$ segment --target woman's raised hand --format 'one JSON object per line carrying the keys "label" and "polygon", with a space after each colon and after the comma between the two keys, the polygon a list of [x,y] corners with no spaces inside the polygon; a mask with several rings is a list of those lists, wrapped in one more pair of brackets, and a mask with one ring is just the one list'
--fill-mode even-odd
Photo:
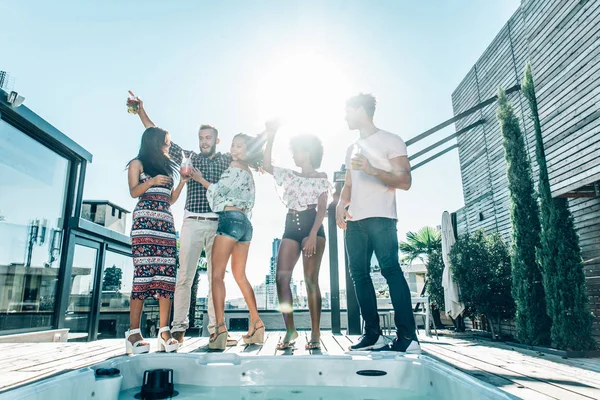
{"label": "woman's raised hand", "polygon": [[276,118],[274,119],[268,120],[265,125],[266,129],[267,134],[270,136],[274,135],[279,129],[281,125],[281,120]]}

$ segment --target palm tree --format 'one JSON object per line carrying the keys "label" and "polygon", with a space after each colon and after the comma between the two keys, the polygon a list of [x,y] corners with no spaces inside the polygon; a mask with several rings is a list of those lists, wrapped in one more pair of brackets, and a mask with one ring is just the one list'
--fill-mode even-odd
{"label": "palm tree", "polygon": [[425,263],[429,255],[434,251],[441,248],[441,233],[436,229],[427,225],[416,232],[406,232],[407,242],[400,242],[399,249],[404,256],[402,260],[411,264],[414,260],[418,259]]}
{"label": "palm tree", "polygon": [[441,281],[444,266],[441,255],[441,232],[431,226],[426,226],[415,232],[407,232],[407,242],[399,242],[399,248],[404,257],[401,259],[405,262],[410,263],[418,259],[426,265],[428,271],[426,276],[425,287],[432,301],[432,315],[435,321],[436,326],[443,327],[440,316],[440,311],[444,306],[443,301],[444,297]]}

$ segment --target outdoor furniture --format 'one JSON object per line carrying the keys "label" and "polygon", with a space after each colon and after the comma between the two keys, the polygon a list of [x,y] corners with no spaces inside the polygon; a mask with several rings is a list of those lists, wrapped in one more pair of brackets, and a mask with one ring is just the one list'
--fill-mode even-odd
{"label": "outdoor furniture", "polygon": [[383,334],[391,336],[392,335],[395,328],[394,322],[392,317],[393,311],[379,311],[380,323],[381,328]]}
{"label": "outdoor furniture", "polygon": [[[427,336],[432,337],[431,332],[431,324],[432,322],[435,331],[436,337],[439,340],[437,329],[435,322],[431,317],[431,313],[430,300],[429,296],[420,296],[416,297],[411,297],[411,302],[414,307],[413,312],[413,316],[423,318],[423,322],[425,326],[425,332]],[[418,332],[418,326],[417,328],[417,334]]]}
{"label": "outdoor furniture", "polygon": [[[388,309],[380,310],[379,308],[378,312],[380,323],[380,327],[383,334],[389,336],[393,335],[396,328],[393,317],[394,315],[393,310]],[[364,334],[365,330],[365,323],[361,314],[360,318],[361,326],[361,330]]]}

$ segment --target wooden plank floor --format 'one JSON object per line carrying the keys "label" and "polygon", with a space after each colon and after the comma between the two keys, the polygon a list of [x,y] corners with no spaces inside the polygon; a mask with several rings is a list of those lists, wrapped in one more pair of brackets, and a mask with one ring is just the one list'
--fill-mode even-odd
{"label": "wooden plank floor", "polygon": [[[451,365],[464,372],[521,398],[534,400],[543,399],[600,399],[600,359],[565,359],[552,355],[545,355],[537,352],[513,348],[506,344],[474,338],[440,336],[439,340],[420,336],[424,354]],[[12,388],[60,373],[85,367],[125,353],[123,339],[108,339],[86,343],[76,343],[0,344],[0,391]],[[329,332],[322,332],[320,350],[306,350],[304,346],[310,339],[310,332],[301,332],[294,347],[284,351],[276,349],[276,345],[284,337],[284,332],[266,332],[265,342],[261,345],[244,345],[239,332],[231,332],[232,336],[238,340],[238,344],[227,349],[227,353],[237,353],[247,355],[268,355],[297,356],[313,354],[340,355],[347,351],[348,346],[357,340],[358,336],[334,335]],[[187,338],[178,353],[208,353],[208,338]],[[156,351],[156,340],[150,339],[151,351]]]}
{"label": "wooden plank floor", "polygon": [[476,338],[456,338],[440,336],[439,340],[424,337],[420,337],[424,354],[445,362],[470,375],[487,382],[511,394],[526,399],[558,399],[562,400],[577,399],[600,399],[600,358],[590,359],[564,359],[559,356],[545,354],[513,347],[505,343],[498,343]]}

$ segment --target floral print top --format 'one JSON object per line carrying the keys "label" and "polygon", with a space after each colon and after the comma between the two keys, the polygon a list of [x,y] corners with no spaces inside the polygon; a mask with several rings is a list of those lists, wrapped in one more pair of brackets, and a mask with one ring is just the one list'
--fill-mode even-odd
{"label": "floral print top", "polygon": [[249,214],[255,203],[255,187],[253,178],[251,173],[243,169],[235,167],[230,167],[223,172],[219,181],[210,185],[206,193],[207,199],[211,208],[214,212],[220,212],[224,211],[225,207],[233,207],[238,208]]}
{"label": "floral print top", "polygon": [[313,177],[305,177],[297,174],[293,171],[289,169],[277,167],[273,167],[273,174],[275,182],[278,187],[278,192],[282,201],[289,210],[302,211],[307,209],[309,205],[316,205],[320,196],[324,193],[330,195],[332,191],[332,187],[327,178]]}

